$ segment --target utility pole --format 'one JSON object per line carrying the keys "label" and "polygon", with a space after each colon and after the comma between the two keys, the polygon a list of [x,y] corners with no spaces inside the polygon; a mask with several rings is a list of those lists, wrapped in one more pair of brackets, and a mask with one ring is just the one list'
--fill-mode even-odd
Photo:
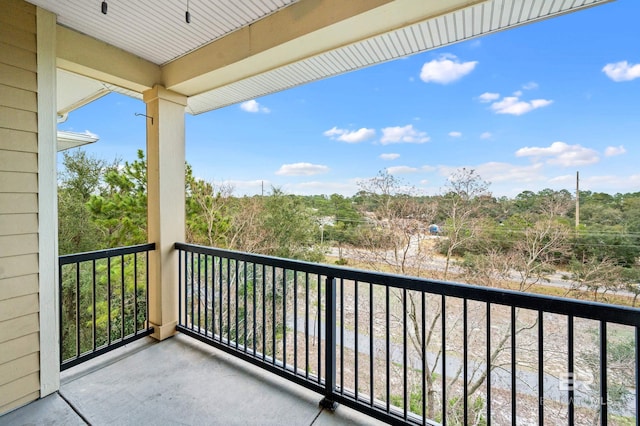
{"label": "utility pole", "polygon": [[577,230],[579,226],[579,213],[580,215],[579,208],[579,172],[576,172],[576,196],[575,217],[575,226]]}

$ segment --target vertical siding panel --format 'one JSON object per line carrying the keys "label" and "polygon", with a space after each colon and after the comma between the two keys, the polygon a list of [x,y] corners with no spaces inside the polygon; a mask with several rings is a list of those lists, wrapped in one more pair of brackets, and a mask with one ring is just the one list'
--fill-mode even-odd
{"label": "vertical siding panel", "polygon": [[0,408],[0,414],[38,398],[40,391],[38,320],[39,313],[38,264],[38,194],[37,175],[38,171],[37,140],[37,62],[35,54],[37,48],[36,7],[22,0],[3,0],[0,13],[0,92],[2,96],[0,120],[0,214],[0,310]]}

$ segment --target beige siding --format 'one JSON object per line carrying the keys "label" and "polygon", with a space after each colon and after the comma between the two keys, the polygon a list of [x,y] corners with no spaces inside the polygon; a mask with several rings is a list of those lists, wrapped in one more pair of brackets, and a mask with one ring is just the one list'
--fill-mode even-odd
{"label": "beige siding", "polygon": [[21,0],[3,0],[0,9],[0,414],[37,398],[40,389],[38,324],[39,310],[38,279],[38,204],[37,107],[36,8]]}
{"label": "beige siding", "polygon": [[33,334],[37,335],[39,327],[39,314],[29,314],[3,322],[0,328],[0,345],[2,345],[4,352],[5,346],[3,345],[9,345],[11,340],[26,336]]}

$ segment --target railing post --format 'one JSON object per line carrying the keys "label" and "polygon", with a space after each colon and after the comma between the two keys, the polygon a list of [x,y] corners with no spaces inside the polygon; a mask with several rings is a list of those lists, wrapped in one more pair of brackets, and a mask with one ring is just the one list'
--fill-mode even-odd
{"label": "railing post", "polygon": [[320,402],[320,407],[333,411],[337,408],[337,403],[333,400],[336,383],[336,281],[334,277],[327,277],[325,287],[325,396]]}

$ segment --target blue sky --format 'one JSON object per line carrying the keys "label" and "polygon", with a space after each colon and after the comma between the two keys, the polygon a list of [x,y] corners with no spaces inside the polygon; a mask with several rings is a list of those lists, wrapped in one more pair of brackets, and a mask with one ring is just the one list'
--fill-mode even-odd
{"label": "blue sky", "polygon": [[[426,195],[440,194],[450,173],[461,167],[473,168],[488,182],[494,195],[512,197],[525,190],[538,191],[545,188],[575,190],[575,172],[580,171],[581,189],[613,194],[640,191],[640,43],[640,0],[622,0],[350,73],[200,115],[186,117],[186,156],[196,176],[219,183],[230,182],[236,195],[255,194],[272,185],[294,194],[353,194],[359,190],[358,182],[385,169]],[[143,102],[112,93],[70,114],[68,121],[59,125],[60,130],[97,133],[101,140],[85,149],[99,158],[131,160],[145,145],[145,121],[133,113],[145,111]]]}

